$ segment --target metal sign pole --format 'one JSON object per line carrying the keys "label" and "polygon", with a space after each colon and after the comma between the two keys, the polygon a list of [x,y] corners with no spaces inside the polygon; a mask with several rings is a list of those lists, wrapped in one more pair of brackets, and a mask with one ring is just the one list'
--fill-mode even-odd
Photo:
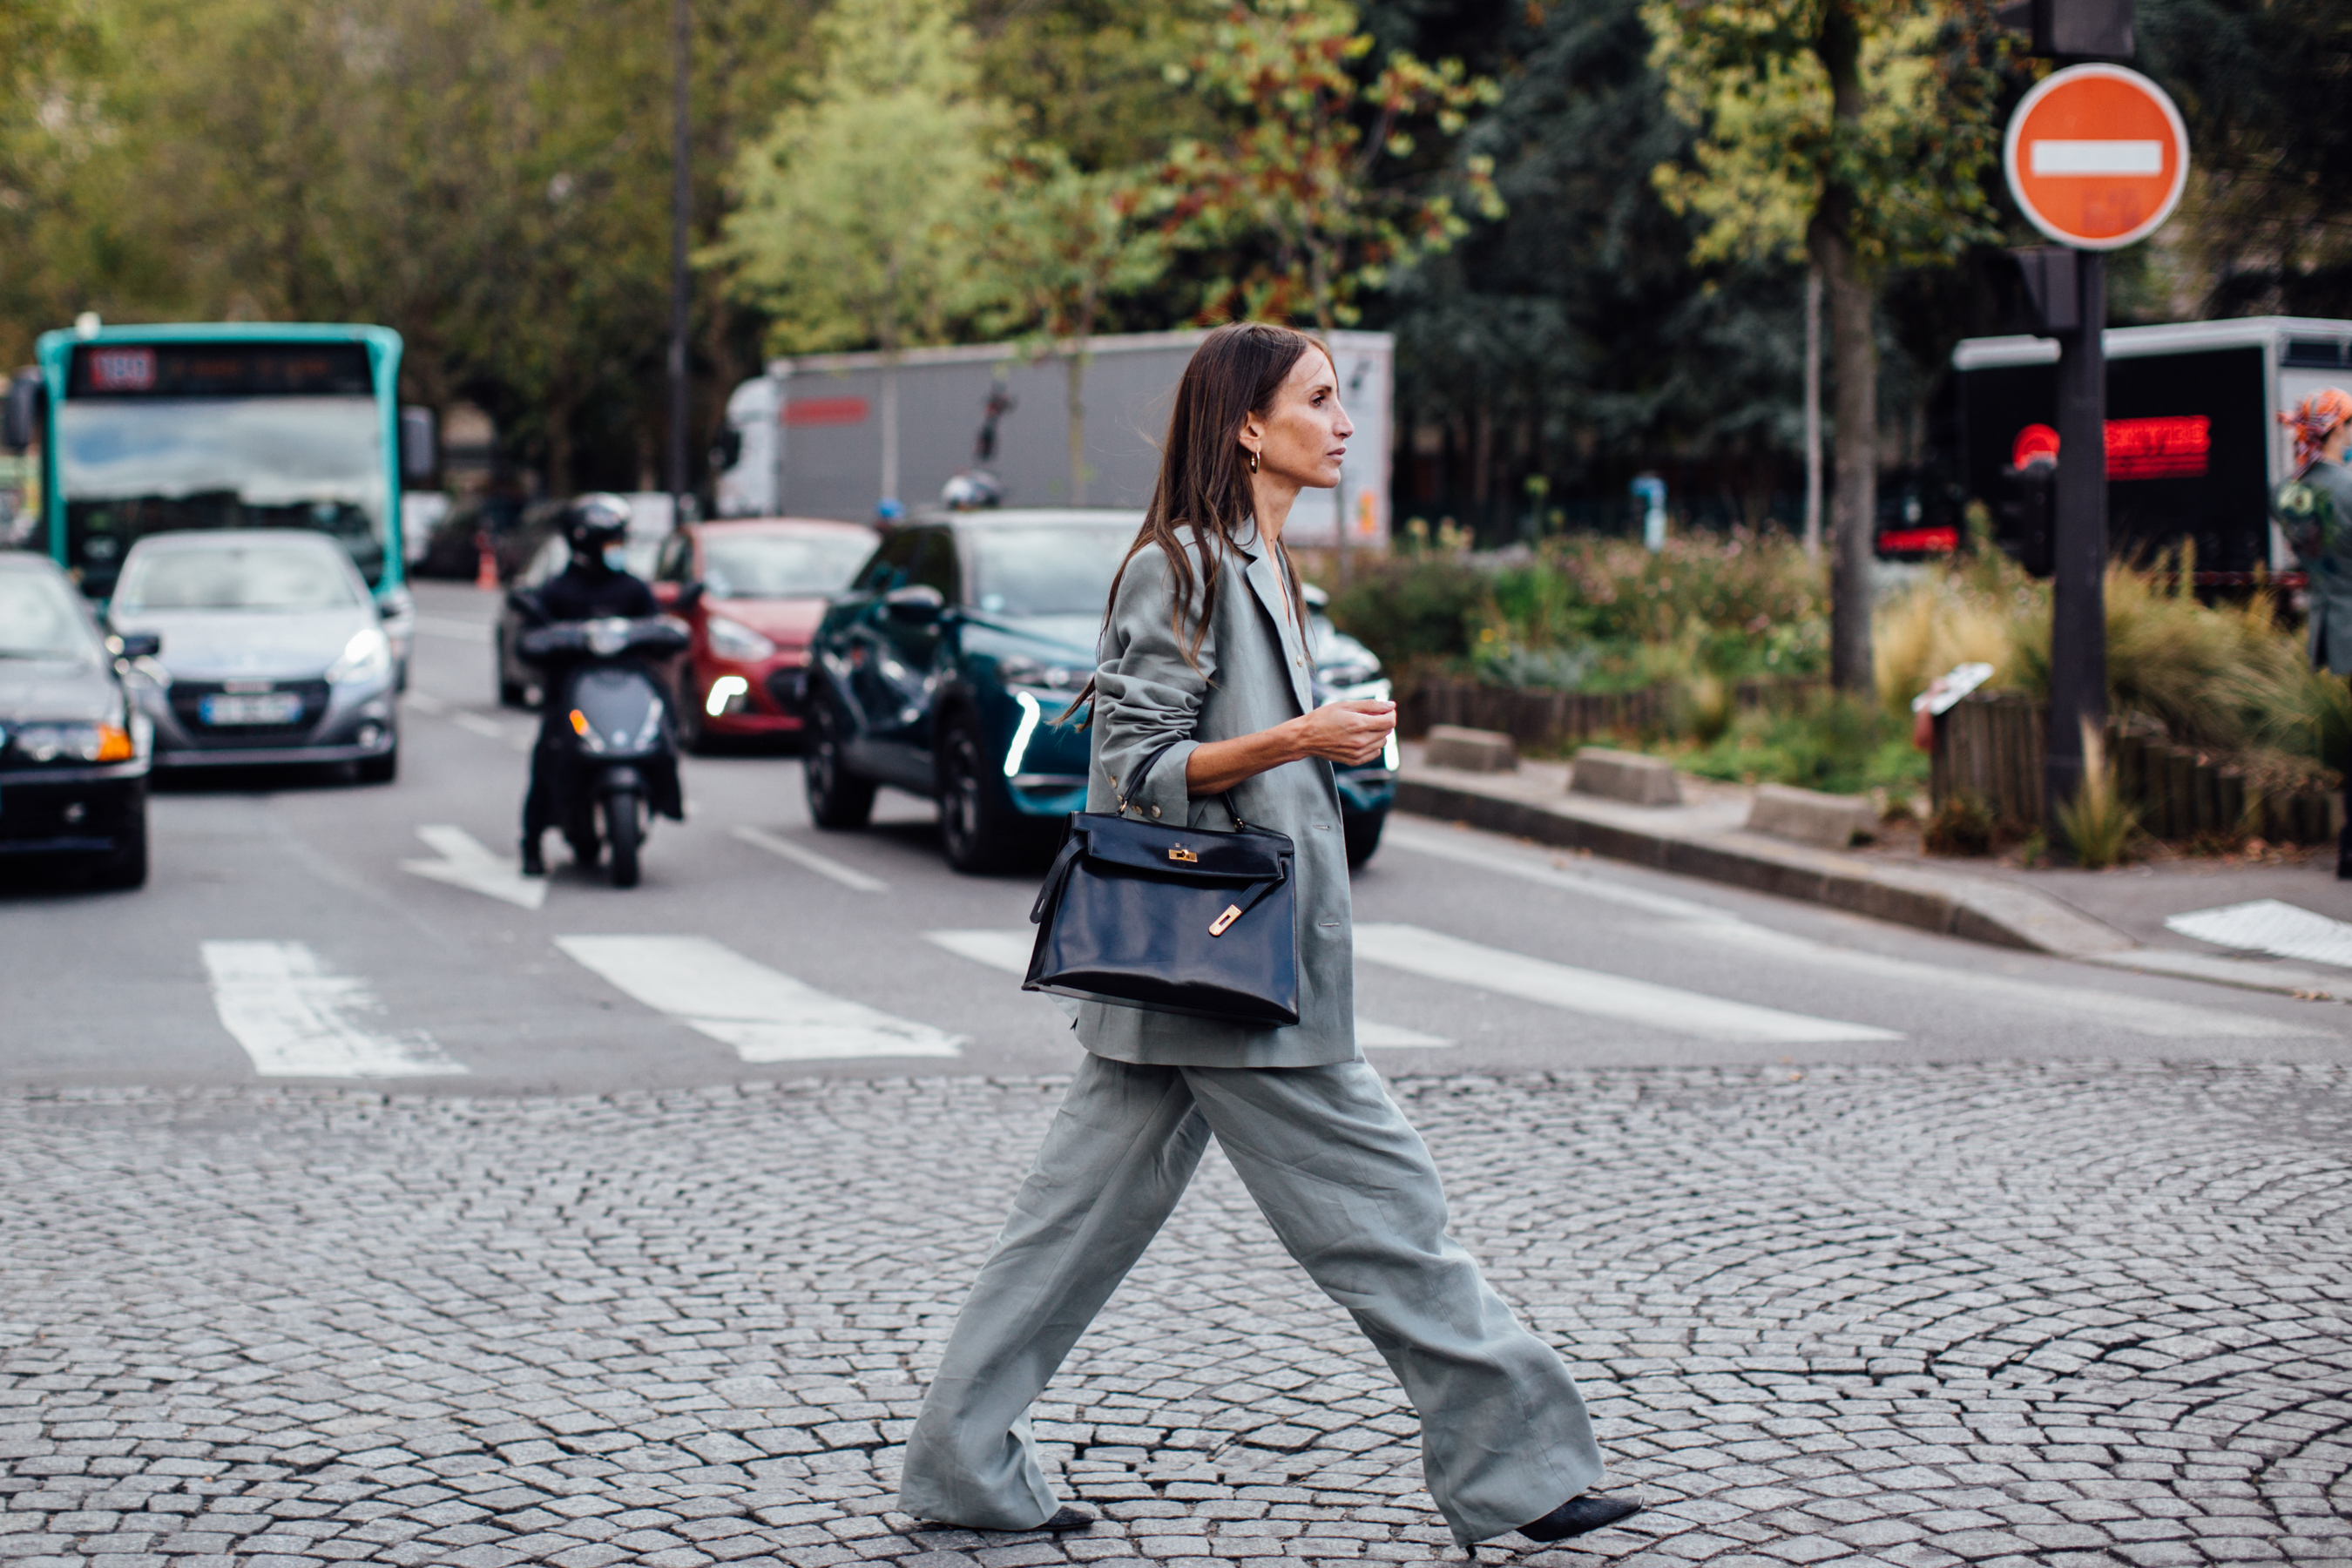
{"label": "metal sign pole", "polygon": [[685,523],[689,499],[688,430],[689,421],[688,353],[689,306],[688,231],[691,218],[690,123],[689,117],[690,58],[689,0],[672,0],[672,44],[674,70],[671,330],[667,365],[670,411],[666,479],[673,498],[673,525]]}
{"label": "metal sign pole", "polygon": [[2077,308],[2074,331],[2061,337],[2059,433],[2060,447],[2055,479],[2053,632],[2050,673],[2049,730],[2045,754],[2043,821],[2052,825],[2058,808],[2074,798],[2084,773],[2083,723],[2103,728],[2106,711],[2106,660],[2104,595],[2107,517],[2103,327],[2105,303],[2105,256],[2092,249],[2075,255]]}

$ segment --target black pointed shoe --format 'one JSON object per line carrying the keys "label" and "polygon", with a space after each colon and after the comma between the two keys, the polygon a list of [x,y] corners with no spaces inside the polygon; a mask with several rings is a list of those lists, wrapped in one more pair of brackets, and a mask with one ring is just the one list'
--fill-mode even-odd
{"label": "black pointed shoe", "polygon": [[1057,1508],[1055,1513],[1040,1525],[1032,1528],[1035,1531],[1056,1533],[1087,1530],[1097,1521],[1097,1515],[1085,1509],[1066,1505]]}
{"label": "black pointed shoe", "polygon": [[1581,1495],[1572,1498],[1541,1518],[1519,1528],[1518,1533],[1536,1542],[1547,1543],[1580,1536],[1621,1521],[1642,1510],[1640,1504],[1622,1498]]}

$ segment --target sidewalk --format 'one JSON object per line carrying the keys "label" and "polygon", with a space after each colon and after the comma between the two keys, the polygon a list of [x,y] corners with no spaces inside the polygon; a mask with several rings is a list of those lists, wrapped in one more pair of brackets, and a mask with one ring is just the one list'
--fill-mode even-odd
{"label": "sidewalk", "polygon": [[1754,791],[1681,773],[1684,805],[1640,806],[1568,792],[1569,763],[1522,760],[1515,773],[1473,773],[1425,764],[1419,745],[1407,743],[1397,800],[1401,810],[1755,890],[1810,901],[1945,934],[2084,961],[2288,994],[2352,996],[2352,971],[2295,963],[2197,940],[2167,927],[2168,918],[2272,899],[2335,921],[2352,921],[2352,883],[2337,883],[2326,855],[2289,865],[2182,861],[2090,872],[2066,868],[2026,869],[1992,860],[1946,860],[1892,847],[1829,851],[1744,830]]}

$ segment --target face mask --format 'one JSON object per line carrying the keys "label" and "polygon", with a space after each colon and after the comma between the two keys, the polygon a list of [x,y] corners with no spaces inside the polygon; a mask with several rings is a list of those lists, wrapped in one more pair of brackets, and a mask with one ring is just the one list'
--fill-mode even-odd
{"label": "face mask", "polygon": [[615,573],[625,572],[627,563],[626,546],[615,544],[605,548],[602,553],[603,562],[607,569]]}

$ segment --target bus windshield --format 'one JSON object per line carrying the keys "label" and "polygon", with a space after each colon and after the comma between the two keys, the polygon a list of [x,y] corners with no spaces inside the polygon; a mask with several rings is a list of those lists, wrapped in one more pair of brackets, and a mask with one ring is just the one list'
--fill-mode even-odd
{"label": "bus windshield", "polygon": [[68,563],[81,569],[85,592],[106,594],[131,544],[146,534],[176,530],[285,526],[323,532],[342,543],[371,586],[381,581],[385,563],[387,477],[379,407],[372,396],[342,395],[92,399],[68,396],[57,412],[58,481],[65,506]]}

